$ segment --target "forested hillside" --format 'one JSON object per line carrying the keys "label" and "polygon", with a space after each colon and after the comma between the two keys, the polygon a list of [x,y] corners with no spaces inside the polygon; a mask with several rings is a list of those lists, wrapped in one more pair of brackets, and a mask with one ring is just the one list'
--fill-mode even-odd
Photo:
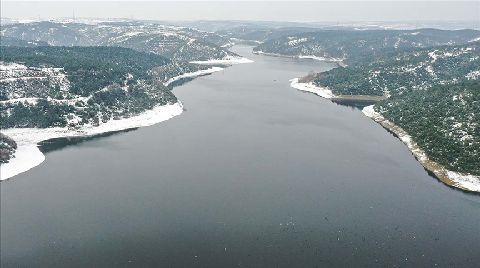
{"label": "forested hillside", "polygon": [[388,119],[406,130],[428,155],[433,160],[445,166],[450,170],[480,175],[480,80],[468,80],[463,82],[451,85],[437,85],[424,90],[409,91],[408,93],[386,99],[376,105],[375,109]]}
{"label": "forested hillside", "polygon": [[158,80],[159,82],[166,83],[170,79],[174,77],[178,76],[182,74],[195,72],[201,70],[205,70],[211,67],[207,65],[199,65],[183,62],[171,62],[171,63],[153,68],[151,71],[151,73],[155,80]]}
{"label": "forested hillside", "polygon": [[414,90],[425,89],[435,84],[447,84],[478,75],[474,72],[480,70],[480,42],[473,42],[466,45],[452,46],[445,46],[421,49],[409,49],[394,53],[388,53],[381,57],[375,58],[362,64],[358,64],[341,68],[336,68],[326,72],[316,74],[313,78],[313,82],[318,86],[327,87],[338,95],[369,95],[386,96],[395,95]]}
{"label": "forested hillside", "polygon": [[348,64],[352,64],[367,61],[378,56],[381,57],[386,53],[397,51],[407,48],[424,48],[433,46],[463,44],[467,43],[480,37],[480,31],[470,30],[465,30],[451,31],[432,29],[420,29],[416,30],[367,30],[363,31],[327,30],[287,35],[277,38],[273,38],[254,48],[254,51],[259,52],[291,56],[313,56],[333,60],[342,60]]}
{"label": "forested hillside", "polygon": [[304,27],[283,27],[275,28],[264,26],[244,25],[246,26],[235,26],[230,28],[222,29],[215,32],[218,34],[230,38],[237,42],[245,42],[257,45],[266,41],[282,37],[289,35],[293,35],[306,32],[311,32],[319,29]]}
{"label": "forested hillside", "polygon": [[462,45],[433,47],[429,48],[405,49],[398,52],[390,52],[344,68],[340,67],[323,73],[314,74],[309,76],[310,82],[318,86],[330,89],[335,95],[348,96],[372,95],[385,97],[385,99],[376,104],[374,109],[384,117],[405,130],[419,146],[423,149],[430,159],[445,166],[448,170],[479,175],[480,151],[480,75],[480,42],[477,41]]}
{"label": "forested hillside", "polygon": [[153,78],[150,71],[156,67],[168,64],[169,60],[156,54],[139,52],[127,48],[111,47],[52,47],[2,47],[2,55],[0,69],[0,111],[2,119],[0,127],[4,128],[15,127],[34,127],[67,126],[73,127],[84,124],[98,125],[102,121],[107,121],[113,118],[126,117],[137,114],[158,105],[176,102],[175,96],[159,81]]}

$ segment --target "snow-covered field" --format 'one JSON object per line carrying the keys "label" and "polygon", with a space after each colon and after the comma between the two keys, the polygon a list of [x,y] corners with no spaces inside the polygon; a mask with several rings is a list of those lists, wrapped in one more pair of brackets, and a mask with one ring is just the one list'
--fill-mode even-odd
{"label": "snow-covered field", "polygon": [[220,71],[221,71],[225,68],[217,67],[213,67],[205,70],[199,70],[194,72],[186,73],[185,73],[181,75],[170,78],[170,79],[163,84],[166,86],[178,80],[185,78],[191,78],[205,75]]}
{"label": "snow-covered field", "polygon": [[253,61],[247,58],[243,57],[226,57],[222,59],[213,59],[202,61],[191,61],[189,62],[195,64],[214,65],[218,64],[225,65],[239,64],[246,63],[252,63]]}
{"label": "snow-covered field", "polygon": [[400,139],[410,150],[416,158],[424,167],[432,172],[443,182],[452,186],[470,191],[480,192],[480,176],[476,176],[469,174],[465,174],[448,170],[439,164],[429,159],[426,154],[412,139],[408,133],[398,126],[397,126],[390,121],[385,119],[382,115],[374,110],[374,105],[369,105],[371,106],[364,107],[362,111],[366,116],[371,118],[375,121],[396,134]]}
{"label": "snow-covered field", "polygon": [[291,82],[290,86],[294,88],[299,90],[308,92],[313,93],[324,98],[329,99],[336,97],[332,92],[332,91],[327,88],[323,87],[319,87],[315,85],[312,82],[308,83],[303,83],[299,82],[299,78],[294,78],[289,81]]}
{"label": "snow-covered field", "polygon": [[0,165],[0,180],[4,180],[26,171],[40,164],[44,161],[45,157],[37,147],[37,143],[49,139],[65,137],[73,137],[92,136],[104,133],[154,125],[161,122],[181,114],[183,110],[182,102],[159,106],[133,117],[111,120],[98,126],[87,125],[77,129],[72,129],[56,127],[52,128],[17,128],[3,129],[2,132],[16,141],[18,147],[13,158],[8,163]]}

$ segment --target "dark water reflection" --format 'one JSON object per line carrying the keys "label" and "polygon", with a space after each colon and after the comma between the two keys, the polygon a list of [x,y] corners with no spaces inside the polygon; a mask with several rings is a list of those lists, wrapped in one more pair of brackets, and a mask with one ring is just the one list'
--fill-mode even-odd
{"label": "dark water reflection", "polygon": [[237,52],[255,60],[253,64],[238,65],[210,76],[199,78],[174,90],[188,110],[178,117],[157,125],[98,139],[93,139],[51,151],[42,165],[1,184],[1,267],[308,267],[435,266],[476,267],[480,261],[478,246],[480,242],[480,197],[451,189],[429,176],[401,142],[356,109],[342,106],[290,88],[288,80],[312,71],[320,71],[333,67],[324,63],[251,55],[248,47],[236,47]]}
{"label": "dark water reflection", "polygon": [[39,148],[42,153],[46,154],[53,151],[62,149],[68,146],[77,145],[90,141],[105,138],[111,137],[111,136],[136,130],[139,128],[132,128],[126,130],[116,131],[100,134],[92,136],[82,137],[70,137],[56,138],[48,140],[43,141],[38,144]]}

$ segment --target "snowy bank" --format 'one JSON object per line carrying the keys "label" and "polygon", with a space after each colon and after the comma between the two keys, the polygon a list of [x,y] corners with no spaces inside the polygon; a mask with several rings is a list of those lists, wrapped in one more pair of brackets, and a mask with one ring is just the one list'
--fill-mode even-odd
{"label": "snowy bank", "polygon": [[474,176],[474,175],[451,171],[438,163],[429,159],[424,151],[412,139],[405,130],[386,119],[379,113],[374,110],[374,105],[369,105],[371,106],[364,107],[362,111],[365,115],[371,118],[385,128],[396,134],[399,138],[410,150],[415,157],[422,165],[426,169],[430,171],[443,182],[448,185],[462,189],[467,191],[480,192],[480,176]]}
{"label": "snowy bank", "polygon": [[247,58],[243,57],[229,57],[231,56],[220,59],[213,59],[202,61],[191,61],[189,62],[194,64],[213,65],[218,64],[225,65],[239,64],[248,63],[253,63],[253,61]]}
{"label": "snowy bank", "polygon": [[321,57],[313,55],[296,55],[298,56],[290,55],[286,55],[282,54],[265,52],[259,50],[257,51],[253,51],[254,54],[269,56],[280,57],[290,58],[303,59],[308,59],[320,61],[329,62],[335,62],[341,65],[343,65],[343,60],[345,60],[341,58],[325,57]]}
{"label": "snowy bank", "polygon": [[300,59],[310,59],[319,61],[334,62],[341,62],[345,59],[338,58],[324,57],[320,57],[312,55],[301,55],[297,57]]}
{"label": "snowy bank", "polygon": [[313,93],[319,96],[330,100],[336,103],[347,105],[363,106],[370,105],[379,101],[385,99],[385,96],[361,95],[335,95],[328,87],[324,87],[318,86],[311,82],[305,83],[299,82],[299,78],[295,78],[290,80],[291,83],[290,86],[299,90],[308,92]]}
{"label": "snowy bank", "polygon": [[181,79],[186,78],[192,78],[196,77],[210,74],[216,72],[221,71],[225,68],[217,67],[213,67],[208,69],[195,71],[196,72],[185,73],[181,75],[170,78],[170,79],[163,84],[166,86],[167,86],[172,83]]}
{"label": "snowy bank", "polygon": [[42,141],[55,138],[92,136],[104,133],[154,125],[167,120],[182,113],[183,109],[181,102],[159,106],[135,116],[105,122],[98,126],[84,125],[75,129],[69,129],[65,127],[41,128],[18,128],[2,129],[2,133],[10,137],[16,141],[18,147],[12,159],[7,163],[0,165],[0,180],[4,180],[26,171],[38,165],[44,161],[45,157],[40,151],[36,144]]}
{"label": "snowy bank", "polygon": [[291,82],[290,86],[299,90],[308,92],[313,93],[324,98],[329,99],[337,97],[334,95],[332,91],[327,88],[323,87],[319,87],[315,85],[311,82],[307,83],[303,83],[299,82],[299,78],[294,78],[289,81]]}

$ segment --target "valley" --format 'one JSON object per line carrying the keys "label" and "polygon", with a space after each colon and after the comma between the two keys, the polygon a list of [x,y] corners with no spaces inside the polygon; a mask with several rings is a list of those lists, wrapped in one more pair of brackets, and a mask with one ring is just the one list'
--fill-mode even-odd
{"label": "valley", "polygon": [[250,267],[254,268],[329,267],[444,267],[469,268],[479,266],[480,224],[480,1],[204,1],[44,1],[0,1],[0,268],[96,267]]}
{"label": "valley", "polygon": [[[7,38],[2,47],[0,102],[3,132],[15,140],[33,128],[46,128],[48,138],[57,137],[90,135],[104,131],[126,129],[152,123],[115,124],[123,120],[148,114],[152,109],[160,109],[167,104],[178,110],[167,113],[166,119],[181,113],[182,105],[171,91],[173,87],[196,77],[221,71],[232,64],[249,63],[253,61],[227,49],[236,43],[254,44],[253,53],[266,56],[286,57],[337,64],[336,68],[320,73],[312,72],[305,76],[290,80],[292,88],[313,93],[339,104],[363,107],[374,104],[374,111],[409,133],[415,133],[411,137],[427,158],[442,167],[442,177],[465,190],[475,190],[477,186],[467,187],[461,186],[461,177],[480,182],[478,166],[479,158],[478,82],[480,67],[479,31],[422,29],[414,30],[318,30],[306,27],[271,28],[264,26],[225,24],[215,31],[145,22],[126,21],[122,22],[79,23],[39,22],[6,25],[2,30],[2,37]],[[6,146],[2,158],[7,162],[15,153],[15,147]],[[445,102],[445,97],[453,99],[437,109],[438,102]],[[42,139],[36,138],[27,143],[31,146]],[[7,171],[12,164],[5,163],[3,169]],[[204,28],[215,26],[206,24]]]}

